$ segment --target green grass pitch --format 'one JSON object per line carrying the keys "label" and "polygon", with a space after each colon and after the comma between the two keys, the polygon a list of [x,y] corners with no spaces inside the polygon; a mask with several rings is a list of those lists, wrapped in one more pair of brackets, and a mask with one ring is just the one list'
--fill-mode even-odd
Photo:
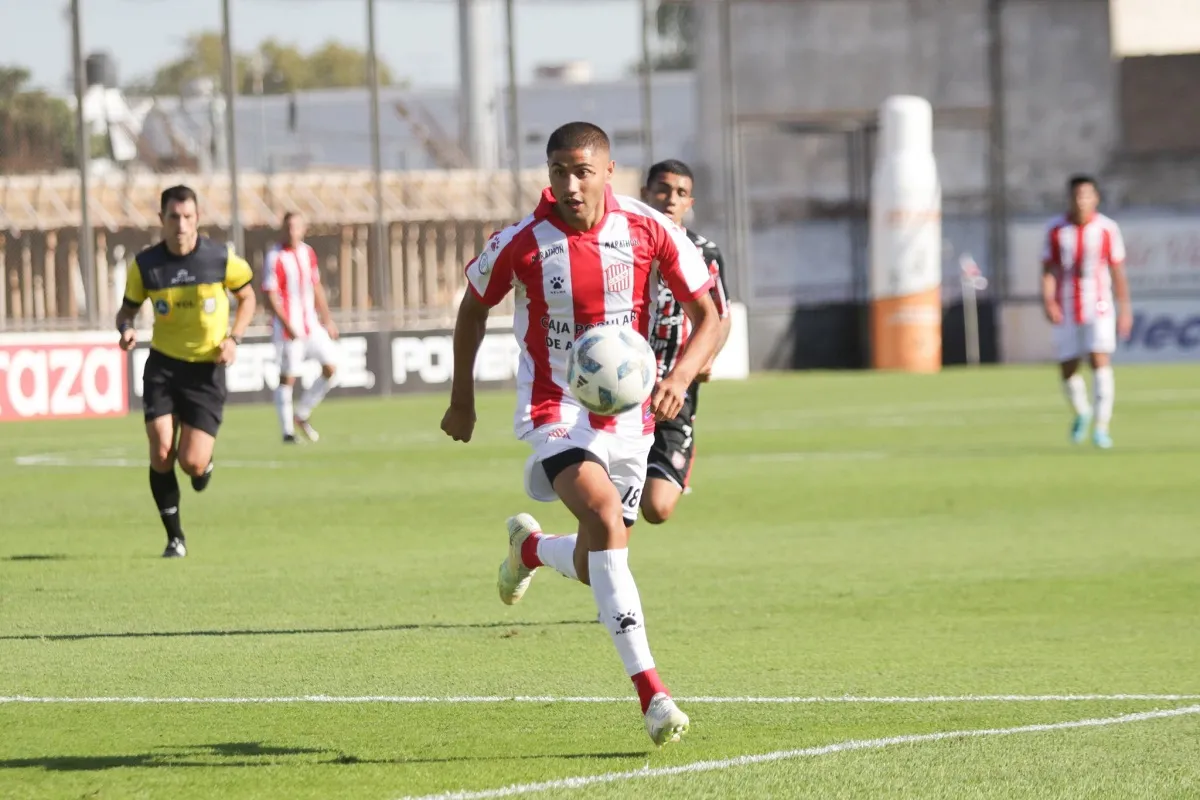
{"label": "green grass pitch", "polygon": [[[515,608],[498,601],[494,576],[506,549],[504,517],[527,509],[552,533],[570,525],[565,508],[529,502],[520,482],[526,448],[511,437],[512,392],[481,395],[476,442],[458,446],[438,431],[444,395],[327,403],[318,411],[319,445],[284,449],[271,406],[231,406],[219,441],[217,474],[203,496],[182,485],[189,556],[177,562],[158,558],[165,541],[149,496],[141,418],[0,426],[0,796],[7,798],[188,798],[617,797],[1195,798],[1200,792],[1200,369],[1181,367],[1118,367],[1114,451],[1067,444],[1068,414],[1052,367],[951,370],[935,377],[852,373],[771,375],[704,387],[700,405],[694,487],[668,525],[635,527],[631,554],[659,670],[693,720],[685,742],[655,751],[644,731],[632,687],[596,617],[590,591],[543,569]],[[361,699],[351,702],[261,701],[308,696]],[[93,698],[88,702],[31,703],[15,698]],[[133,698],[251,701],[138,703]],[[825,698],[815,702],[753,702],[746,698]],[[975,731],[985,734],[938,739],[925,734]]]}

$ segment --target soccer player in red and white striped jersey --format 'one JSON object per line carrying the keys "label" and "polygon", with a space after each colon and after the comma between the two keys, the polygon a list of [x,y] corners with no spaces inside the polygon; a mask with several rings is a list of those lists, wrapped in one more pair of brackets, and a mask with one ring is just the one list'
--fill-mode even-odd
{"label": "soccer player in red and white striped jersey", "polygon": [[1075,415],[1070,436],[1077,445],[1085,439],[1092,412],[1084,380],[1078,369],[1085,354],[1090,359],[1094,380],[1095,419],[1093,443],[1104,450],[1112,446],[1109,426],[1113,411],[1115,388],[1110,356],[1116,349],[1118,336],[1127,340],[1132,328],[1130,294],[1125,269],[1125,247],[1118,223],[1097,211],[1100,197],[1094,178],[1078,175],[1069,180],[1070,202],[1068,213],[1048,223],[1043,250],[1043,299],[1046,315],[1054,327],[1054,340],[1066,396]]}
{"label": "soccer player in red and white striped jersey", "polygon": [[[454,338],[455,362],[451,401],[440,427],[456,441],[470,441],[475,423],[473,370],[490,309],[515,290],[514,328],[521,349],[515,431],[534,451],[525,465],[525,487],[530,498],[548,503],[560,498],[578,520],[578,534],[548,537],[530,514],[520,514],[508,519],[509,552],[497,578],[501,600],[511,605],[521,599],[538,567],[545,565],[570,578],[589,584],[602,620],[639,695],[647,731],[657,745],[678,740],[690,724],[659,677],[647,642],[640,596],[628,563],[629,530],[637,516],[656,419],[673,419],[682,408],[688,387],[717,351],[721,320],[710,295],[711,277],[698,252],[681,228],[640,200],[613,194],[609,184],[614,170],[607,134],[593,124],[573,121],[554,131],[546,145],[550,184],[533,214],[493,236],[466,271],[469,287],[460,306]],[[616,417],[601,417],[584,410],[571,396],[565,379],[575,338],[596,325],[627,325],[647,337],[659,275],[666,282],[694,324],[689,346],[656,388],[646,406]]]}
{"label": "soccer player in red and white striped jersey", "polygon": [[[275,402],[284,443],[294,443],[297,428],[313,443],[320,437],[310,421],[311,414],[335,383],[337,350],[333,342],[338,336],[338,330],[332,319],[325,291],[321,282],[316,253],[304,240],[306,222],[300,214],[288,211],[283,217],[283,237],[265,256],[262,284],[273,318],[273,335],[279,366],[279,384],[275,392]],[[293,387],[304,362],[310,359],[318,361],[323,372],[307,389],[293,411]]]}

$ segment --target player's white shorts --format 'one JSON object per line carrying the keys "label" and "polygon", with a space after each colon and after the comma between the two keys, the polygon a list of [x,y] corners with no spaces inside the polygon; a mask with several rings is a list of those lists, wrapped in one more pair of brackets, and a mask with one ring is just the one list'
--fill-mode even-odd
{"label": "player's white shorts", "polygon": [[1117,343],[1115,314],[1107,314],[1095,318],[1093,322],[1077,323],[1067,320],[1060,324],[1053,326],[1053,339],[1056,353],[1060,362],[1083,358],[1092,353],[1110,354],[1115,352]]}
{"label": "player's white shorts", "polygon": [[560,423],[543,425],[522,437],[534,449],[525,466],[525,490],[531,498],[540,502],[554,502],[558,497],[542,465],[544,459],[571,449],[583,449],[597,457],[605,467],[622,500],[624,518],[628,525],[637,520],[641,496],[646,480],[648,454],[654,440],[653,434],[633,436],[595,430],[590,426],[585,414],[579,420],[569,425]]}
{"label": "player's white shorts", "polygon": [[276,338],[276,347],[281,376],[290,377],[298,377],[302,366],[306,360],[314,360],[324,366],[335,365],[338,357],[337,347],[325,329],[319,326],[314,328],[307,338],[289,340]]}

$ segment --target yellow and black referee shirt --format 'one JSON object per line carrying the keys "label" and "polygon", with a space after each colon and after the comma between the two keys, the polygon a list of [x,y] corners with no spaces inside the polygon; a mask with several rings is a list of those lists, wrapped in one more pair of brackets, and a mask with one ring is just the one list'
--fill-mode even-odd
{"label": "yellow and black referee shirt", "polygon": [[128,268],[124,304],[136,310],[149,298],[155,310],[151,348],[169,357],[190,362],[214,362],[218,357],[220,344],[227,335],[231,310],[226,289],[236,292],[252,282],[253,276],[250,264],[224,245],[200,236],[195,248],[185,256],[176,256],[161,242],[139,253]]}

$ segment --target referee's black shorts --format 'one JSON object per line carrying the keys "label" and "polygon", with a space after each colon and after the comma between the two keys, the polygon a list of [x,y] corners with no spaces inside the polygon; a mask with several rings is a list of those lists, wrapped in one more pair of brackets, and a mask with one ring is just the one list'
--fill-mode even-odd
{"label": "referee's black shorts", "polygon": [[143,373],[143,396],[144,418],[146,422],[168,415],[175,415],[180,422],[216,437],[223,418],[223,410],[227,395],[225,371],[224,365],[208,362],[189,362],[169,357],[151,348]]}

